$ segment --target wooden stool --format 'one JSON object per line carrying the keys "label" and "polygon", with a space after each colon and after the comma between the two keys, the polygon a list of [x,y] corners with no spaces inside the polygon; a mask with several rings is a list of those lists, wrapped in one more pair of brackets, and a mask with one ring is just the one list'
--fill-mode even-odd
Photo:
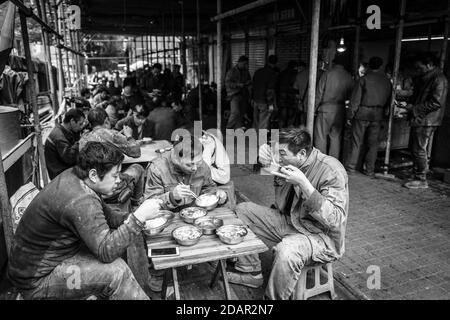
{"label": "wooden stool", "polygon": [[234,210],[236,206],[236,200],[235,189],[233,181],[229,181],[228,183],[221,185],[219,185],[218,183],[217,188],[226,192],[227,196],[227,202],[224,204],[227,206],[231,209]]}
{"label": "wooden stool", "polygon": [[[311,297],[321,294],[325,292],[330,292],[331,300],[336,298],[334,287],[334,281],[333,274],[332,263],[327,263],[325,264],[317,264],[309,266],[305,266],[302,270],[296,286],[293,293],[292,298],[294,300],[306,300]],[[312,288],[306,288],[308,271],[310,271],[311,269],[314,274],[314,284]],[[327,280],[324,284],[320,283],[321,274],[325,276]],[[324,269],[325,266],[326,272]]]}

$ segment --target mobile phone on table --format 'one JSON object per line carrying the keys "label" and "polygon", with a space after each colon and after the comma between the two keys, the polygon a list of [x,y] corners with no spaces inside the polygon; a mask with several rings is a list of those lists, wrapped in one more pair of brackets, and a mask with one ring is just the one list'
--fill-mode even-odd
{"label": "mobile phone on table", "polygon": [[174,247],[156,248],[149,248],[148,251],[148,255],[150,258],[163,257],[171,256],[175,256],[179,255],[179,247],[175,246]]}

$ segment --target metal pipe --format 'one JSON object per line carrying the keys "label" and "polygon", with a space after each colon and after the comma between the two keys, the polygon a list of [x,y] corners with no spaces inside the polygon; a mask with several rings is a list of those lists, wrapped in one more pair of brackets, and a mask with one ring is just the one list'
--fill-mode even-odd
{"label": "metal pipe", "polygon": [[[63,38],[64,44],[66,44],[69,40],[67,34],[67,30],[66,25],[64,22],[65,18],[64,5],[60,5],[62,6],[59,6],[61,21],[61,25],[63,32],[64,37]],[[69,87],[73,86],[72,85],[72,76],[70,64],[69,53],[71,51],[66,50],[65,52],[67,68],[68,84]]]}
{"label": "metal pipe", "polygon": [[[442,48],[440,58],[440,67],[444,72],[447,54],[448,44],[449,31],[450,27],[450,23],[448,19],[445,22],[444,30],[444,34]],[[447,16],[450,16],[450,0],[448,0],[447,5]]]}
{"label": "metal pipe", "polygon": [[358,76],[359,62],[359,47],[360,43],[361,19],[361,0],[357,0],[357,20],[355,34],[354,58],[354,64],[353,69],[355,77],[356,79]]}
{"label": "metal pipe", "polygon": [[319,31],[320,9],[321,1],[317,0],[313,2],[311,33],[310,63],[309,77],[308,96],[307,123],[307,128],[313,139],[314,119],[315,95],[316,91],[317,65]]}
{"label": "metal pipe", "polygon": [[[222,101],[221,97],[222,89],[222,21],[220,18],[217,22],[217,38],[216,42],[217,50],[216,48],[217,71],[217,77],[216,82],[217,80],[217,128],[218,133],[221,132],[221,126],[222,118],[221,120],[222,106]],[[222,5],[221,0],[217,0],[217,15],[221,15]]]}
{"label": "metal pipe", "polygon": [[275,0],[258,0],[240,7],[228,11],[219,15],[215,16],[210,19],[213,22],[232,16],[245,12],[264,5],[277,1]]}
{"label": "metal pipe", "polygon": [[26,17],[30,17],[32,19],[44,28],[47,32],[55,34],[57,37],[61,38],[63,37],[59,34],[45,22],[39,17],[33,13],[32,9],[27,6],[20,0],[10,0],[11,2],[15,4]]}
{"label": "metal pipe", "polygon": [[403,34],[404,24],[404,18],[406,6],[406,0],[401,0],[400,7],[400,18],[397,31],[396,32],[396,36],[395,57],[394,61],[392,94],[390,103],[390,107],[388,127],[388,131],[385,156],[383,171],[384,174],[387,175],[389,167],[390,153],[392,137],[391,138],[392,132],[393,119],[394,107],[394,103],[396,95],[396,83],[397,81],[401,55],[401,47]]}
{"label": "metal pipe", "polygon": [[173,6],[171,7],[172,23],[172,44],[173,54],[172,52],[173,58],[173,63],[171,64],[175,65],[176,63],[176,57],[175,40],[175,18],[174,13]]}
{"label": "metal pipe", "polygon": [[150,55],[149,46],[149,37],[147,34],[146,39],[146,57],[147,63],[150,67],[150,57],[149,53]]}
{"label": "metal pipe", "polygon": [[[46,62],[47,67],[49,88],[52,93],[51,98],[53,112],[55,116],[58,112],[58,96],[57,94],[53,76],[53,70],[51,58],[51,49],[49,35],[43,27],[42,31],[42,35],[44,51]],[[47,12],[45,2],[41,2],[40,0],[36,0],[36,5],[38,9],[38,14],[41,19],[47,24]]]}
{"label": "metal pipe", "polygon": [[199,0],[196,0],[196,7],[197,29],[197,41],[198,55],[197,59],[198,59],[197,63],[198,79],[199,101],[199,118],[201,124],[202,122],[202,86],[201,65],[202,57],[201,48],[202,50],[201,45],[200,24],[200,7]]}
{"label": "metal pipe", "polygon": [[26,17],[23,12],[19,12],[20,18],[22,36],[25,55],[27,65],[28,81],[31,103],[33,111],[33,119],[36,136],[37,146],[37,151],[42,172],[42,178],[44,187],[48,184],[47,169],[42,141],[41,129],[39,121],[39,114],[38,110],[36,90],[33,73],[33,65],[31,57],[30,46],[27,26]]}
{"label": "metal pipe", "polygon": [[163,35],[162,39],[163,43],[163,52],[164,52],[163,56],[163,60],[164,70],[166,67],[166,53],[165,55],[166,49],[166,30],[165,19],[165,15],[163,12],[162,17],[162,23]]}
{"label": "metal pipe", "polygon": [[[62,53],[60,45],[60,39],[56,38],[57,46],[57,52],[58,74],[59,93],[58,98],[58,110],[59,108],[59,103],[62,103],[63,98],[64,94],[64,75],[63,64]],[[56,31],[59,33],[60,32],[59,25],[58,8],[56,4],[56,0],[53,0],[54,8],[53,14],[54,18]]]}
{"label": "metal pipe", "polygon": [[181,24],[182,42],[180,54],[181,62],[183,70],[183,74],[185,78],[186,80],[187,78],[187,70],[186,51],[186,47],[185,28],[184,9],[184,0],[182,0],[181,5]]}

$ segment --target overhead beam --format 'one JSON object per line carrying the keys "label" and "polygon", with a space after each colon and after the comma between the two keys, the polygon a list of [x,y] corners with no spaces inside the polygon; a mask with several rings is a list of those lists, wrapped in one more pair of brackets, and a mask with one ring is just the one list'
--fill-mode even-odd
{"label": "overhead beam", "polygon": [[271,3],[276,2],[276,0],[258,0],[243,6],[236,8],[215,16],[211,18],[211,21],[214,22],[222,19],[240,14],[245,12],[262,6]]}

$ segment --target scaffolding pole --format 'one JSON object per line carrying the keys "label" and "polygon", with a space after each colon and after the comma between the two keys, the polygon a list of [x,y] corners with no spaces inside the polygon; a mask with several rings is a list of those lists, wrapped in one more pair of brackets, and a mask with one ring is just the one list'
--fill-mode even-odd
{"label": "scaffolding pole", "polygon": [[[216,44],[217,48],[216,49],[217,71],[217,80],[216,78],[217,84],[217,133],[221,132],[221,126],[222,118],[221,120],[222,110],[222,70],[222,20],[218,18],[217,23],[217,37]],[[222,8],[222,4],[221,0],[217,0],[217,15],[220,16]]]}
{"label": "scaffolding pole", "polygon": [[184,9],[184,0],[182,0],[181,3],[181,32],[182,36],[181,43],[181,49],[180,54],[181,62],[183,70],[183,74],[186,80],[187,76],[187,70],[186,51],[186,47],[185,28]]}
{"label": "scaffolding pole", "polygon": [[31,103],[33,111],[33,120],[36,137],[37,145],[37,150],[41,171],[42,169],[41,175],[44,187],[48,184],[47,169],[42,141],[41,129],[39,121],[39,115],[37,102],[37,98],[34,79],[33,72],[33,66],[31,56],[29,39],[26,18],[24,13],[20,11],[20,19],[22,36],[25,55],[27,66],[27,71],[29,79],[28,81]]}
{"label": "scaffolding pole", "polygon": [[[64,89],[65,85],[64,76],[63,64],[62,53],[60,45],[60,39],[56,37],[55,36],[55,40],[57,44],[57,51],[58,75],[58,82],[59,88],[58,103],[62,103],[63,98],[64,94]],[[55,24],[55,28],[58,34],[60,30],[59,25],[58,8],[56,4],[56,0],[53,0],[53,13]]]}
{"label": "scaffolding pole", "polygon": [[146,35],[146,57],[147,63],[150,67],[150,58],[149,53],[150,55],[149,46],[149,37],[150,36]]}
{"label": "scaffolding pole", "polygon": [[319,35],[319,30],[320,10],[321,0],[317,0],[313,2],[311,36],[310,59],[309,81],[308,92],[308,98],[307,121],[307,129],[313,139],[314,125],[314,115],[316,86],[317,70],[318,45]]}
{"label": "scaffolding pole", "polygon": [[163,52],[164,52],[163,56],[163,60],[164,70],[166,67],[166,48],[166,28],[165,19],[165,15],[163,12],[162,17],[162,23],[163,35],[162,39],[163,43]]}
{"label": "scaffolding pole", "polygon": [[[440,58],[440,67],[443,72],[445,68],[445,64],[447,56],[448,40],[449,34],[450,24],[448,19],[445,20],[444,30],[444,34],[442,48]],[[447,17],[449,17],[450,15],[450,0],[448,0],[447,5]]]}
{"label": "scaffolding pole", "polygon": [[201,44],[200,23],[200,5],[199,0],[196,0],[196,8],[197,30],[197,48],[198,52],[197,57],[198,89],[199,90],[198,94],[199,98],[199,118],[201,126],[202,128],[202,118],[203,120],[202,113],[202,90],[201,69],[201,64],[202,58],[201,49]]}
{"label": "scaffolding pole", "polygon": [[385,157],[383,169],[383,176],[388,176],[389,165],[390,157],[390,153],[392,137],[392,130],[394,109],[394,105],[396,94],[396,84],[398,77],[398,72],[400,64],[401,52],[402,39],[403,35],[404,24],[404,20],[406,4],[406,0],[401,0],[400,5],[400,15],[398,27],[396,31],[395,57],[394,61],[392,94],[390,103],[390,107],[388,127],[388,131],[386,147]]}
{"label": "scaffolding pole", "polygon": [[175,39],[175,19],[173,6],[171,7],[172,23],[172,47],[173,51],[172,56],[173,54],[173,60],[172,65],[175,65],[176,63],[176,56]]}
{"label": "scaffolding pole", "polygon": [[354,54],[354,61],[353,69],[355,77],[355,78],[359,78],[358,72],[360,60],[359,62],[359,51],[360,41],[361,21],[361,0],[357,0],[357,15],[355,31],[355,35]]}

